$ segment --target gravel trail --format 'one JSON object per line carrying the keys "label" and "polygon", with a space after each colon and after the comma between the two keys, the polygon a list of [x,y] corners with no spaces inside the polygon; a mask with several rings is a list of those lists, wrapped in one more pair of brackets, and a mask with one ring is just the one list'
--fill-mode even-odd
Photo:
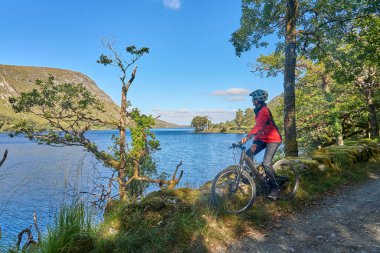
{"label": "gravel trail", "polygon": [[232,245],[228,248],[227,252],[306,252],[310,253],[315,252],[380,252],[380,173],[371,174],[371,178],[367,181],[361,184],[347,187],[336,194],[324,197],[317,205],[278,222],[272,230],[268,234],[254,233],[237,244]]}

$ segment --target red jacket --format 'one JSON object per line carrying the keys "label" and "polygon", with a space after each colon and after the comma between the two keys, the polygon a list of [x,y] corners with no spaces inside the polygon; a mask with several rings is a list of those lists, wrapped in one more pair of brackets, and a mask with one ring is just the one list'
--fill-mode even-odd
{"label": "red jacket", "polygon": [[255,136],[254,140],[260,140],[266,143],[279,142],[283,141],[282,140],[281,136],[277,128],[274,124],[274,122],[271,118],[269,110],[264,104],[257,114],[255,120],[256,118],[256,123],[252,130],[248,133],[248,138],[252,136],[252,135],[256,135]]}

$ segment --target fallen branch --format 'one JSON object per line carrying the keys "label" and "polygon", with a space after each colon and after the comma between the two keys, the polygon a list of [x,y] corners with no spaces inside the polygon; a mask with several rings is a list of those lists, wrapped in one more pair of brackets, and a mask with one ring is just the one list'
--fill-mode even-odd
{"label": "fallen branch", "polygon": [[18,235],[18,240],[16,245],[16,249],[17,251],[19,250],[22,239],[23,234],[26,233],[27,233],[28,239],[26,243],[24,245],[22,249],[24,250],[26,249],[33,244],[38,244],[36,243],[38,242],[34,241],[33,236],[30,229],[33,227],[31,225],[30,227],[23,229]]}
{"label": "fallen branch", "polygon": [[182,164],[182,160],[176,167],[176,168],[175,172],[174,172],[171,180],[156,179],[152,179],[148,177],[135,176],[135,175],[128,180],[127,184],[128,184],[134,180],[145,181],[149,182],[150,183],[158,183],[160,188],[161,188],[165,185],[166,185],[168,189],[173,189],[177,186],[183,175],[183,170],[181,170],[180,175],[177,179],[176,176],[176,175],[179,168]]}
{"label": "fallen branch", "polygon": [[7,148],[5,152],[4,152],[2,160],[0,162],[0,168],[2,165],[5,161],[7,157],[8,152]]}

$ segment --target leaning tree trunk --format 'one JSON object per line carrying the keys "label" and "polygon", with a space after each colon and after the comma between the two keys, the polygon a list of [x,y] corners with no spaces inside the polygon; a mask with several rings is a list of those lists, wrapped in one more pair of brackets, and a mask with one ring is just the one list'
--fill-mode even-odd
{"label": "leaning tree trunk", "polygon": [[118,171],[118,175],[119,193],[120,200],[126,201],[126,191],[125,187],[126,183],[126,174],[125,170],[126,162],[125,154],[126,140],[126,108],[127,104],[126,95],[127,91],[124,83],[122,87],[121,106],[120,112],[119,131],[119,152],[120,156],[119,165],[117,171]]}
{"label": "leaning tree trunk", "polygon": [[366,99],[369,115],[370,128],[370,132],[372,137],[379,137],[379,127],[376,112],[376,107],[373,101],[374,91],[371,89],[367,89],[366,92]]}
{"label": "leaning tree trunk", "polygon": [[285,52],[284,85],[284,121],[285,143],[285,156],[298,156],[297,134],[296,125],[295,98],[295,81],[296,59],[297,56],[296,51],[296,24],[298,12],[298,0],[287,0],[287,7],[285,33],[286,33],[285,42],[286,45]]}
{"label": "leaning tree trunk", "polygon": [[123,76],[120,78],[122,82],[122,90],[121,103],[119,128],[119,132],[120,136],[119,143],[120,160],[118,171],[119,192],[119,196],[121,200],[125,201],[127,196],[126,193],[127,180],[126,167],[126,154],[125,150],[126,146],[126,137],[127,105],[127,95],[129,88],[134,80],[136,75],[137,65],[133,70],[130,78],[126,84],[126,68],[122,68]]}

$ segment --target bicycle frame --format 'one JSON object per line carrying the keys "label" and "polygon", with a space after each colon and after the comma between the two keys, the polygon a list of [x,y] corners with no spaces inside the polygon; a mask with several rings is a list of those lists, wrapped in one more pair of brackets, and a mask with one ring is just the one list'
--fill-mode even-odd
{"label": "bicycle frame", "polygon": [[[244,162],[245,162],[247,166],[254,175],[256,177],[254,178],[260,185],[260,186],[265,188],[266,189],[270,188],[268,186],[268,185],[263,176],[257,169],[259,166],[254,164],[252,160],[247,156],[245,150],[245,146],[244,148],[241,146],[236,146],[238,147],[242,150],[240,158],[239,164],[241,168],[244,168]],[[237,180],[237,182],[240,182],[240,177],[241,173],[239,173]]]}

